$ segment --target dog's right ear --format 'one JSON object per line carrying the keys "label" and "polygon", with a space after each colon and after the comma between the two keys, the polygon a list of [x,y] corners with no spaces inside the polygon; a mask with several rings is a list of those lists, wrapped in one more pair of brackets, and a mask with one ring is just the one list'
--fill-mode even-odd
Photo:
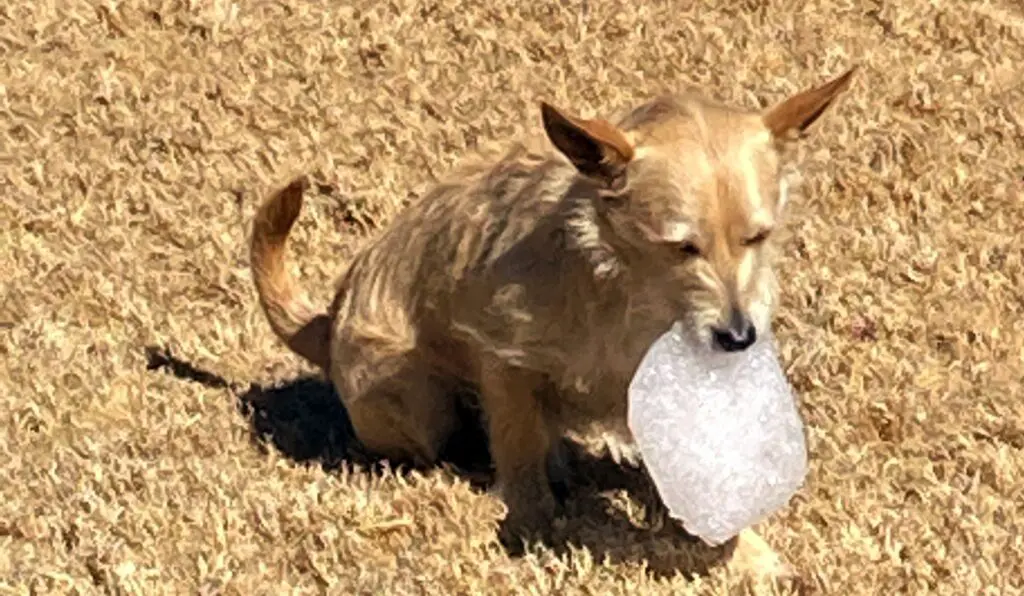
{"label": "dog's right ear", "polygon": [[601,119],[587,120],[577,118],[567,115],[546,102],[541,102],[542,119],[547,136],[556,148],[571,161],[582,174],[602,181],[612,186],[624,174],[627,164],[634,158],[634,146],[619,129],[609,122]]}

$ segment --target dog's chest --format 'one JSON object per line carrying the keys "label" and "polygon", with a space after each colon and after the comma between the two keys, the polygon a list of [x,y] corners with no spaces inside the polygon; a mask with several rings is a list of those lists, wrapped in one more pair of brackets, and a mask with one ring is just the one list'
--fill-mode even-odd
{"label": "dog's chest", "polygon": [[554,379],[562,396],[562,417],[573,426],[597,422],[608,424],[621,422],[627,414],[628,388],[635,370],[651,343],[650,333],[643,329],[623,330],[616,329],[602,337],[591,337],[572,354],[561,373]]}

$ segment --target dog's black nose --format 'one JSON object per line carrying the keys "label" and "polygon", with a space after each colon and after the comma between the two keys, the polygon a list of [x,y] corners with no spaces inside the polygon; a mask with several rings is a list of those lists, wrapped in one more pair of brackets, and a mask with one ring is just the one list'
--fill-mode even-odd
{"label": "dog's black nose", "polygon": [[728,352],[742,351],[755,343],[757,336],[756,329],[749,319],[741,313],[735,310],[730,318],[730,324],[725,328],[717,328],[713,330],[713,337],[716,344],[724,350]]}

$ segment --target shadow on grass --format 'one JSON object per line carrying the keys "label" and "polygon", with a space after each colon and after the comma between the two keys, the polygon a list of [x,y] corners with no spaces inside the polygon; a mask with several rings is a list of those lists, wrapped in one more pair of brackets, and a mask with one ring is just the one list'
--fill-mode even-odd
{"label": "shadow on grass", "polygon": [[[413,469],[408,463],[389,461],[366,451],[357,439],[346,411],[332,385],[317,377],[302,377],[276,386],[251,386],[238,394],[238,411],[250,421],[253,437],[260,445],[270,444],[287,457],[299,463],[316,463],[328,470],[333,470],[346,463],[377,469],[384,465],[399,473]],[[480,488],[487,487],[492,475],[485,433],[479,421],[466,407],[460,407],[459,415],[460,425],[440,454],[441,465]]]}
{"label": "shadow on grass", "polygon": [[[556,492],[563,502],[564,520],[554,531],[552,551],[564,556],[573,548],[585,548],[599,561],[641,563],[655,577],[704,575],[729,558],[731,546],[709,549],[669,519],[645,470],[593,454],[579,444],[568,441],[572,473],[566,485]],[[302,377],[282,384],[267,386],[234,384],[214,373],[201,370],[163,348],[146,347],[148,370],[165,370],[179,378],[193,381],[211,388],[229,388],[237,397],[238,411],[249,421],[253,440],[262,450],[271,445],[291,460],[332,470],[346,463],[361,466],[371,471],[387,467],[400,474],[411,468],[375,457],[361,447],[338,395],[330,384],[317,377]],[[482,491],[491,487],[494,479],[485,430],[478,414],[465,404],[460,408],[461,425],[442,452],[440,465]],[[640,512],[627,513],[630,506],[640,505]],[[623,491],[633,499],[621,499]]]}

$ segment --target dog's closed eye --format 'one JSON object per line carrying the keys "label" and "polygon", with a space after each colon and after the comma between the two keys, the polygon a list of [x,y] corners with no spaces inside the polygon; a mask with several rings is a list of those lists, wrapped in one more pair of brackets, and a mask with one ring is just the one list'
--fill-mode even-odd
{"label": "dog's closed eye", "polygon": [[755,246],[764,242],[768,238],[771,233],[771,229],[765,228],[760,230],[755,234],[744,239],[742,242],[744,246]]}

